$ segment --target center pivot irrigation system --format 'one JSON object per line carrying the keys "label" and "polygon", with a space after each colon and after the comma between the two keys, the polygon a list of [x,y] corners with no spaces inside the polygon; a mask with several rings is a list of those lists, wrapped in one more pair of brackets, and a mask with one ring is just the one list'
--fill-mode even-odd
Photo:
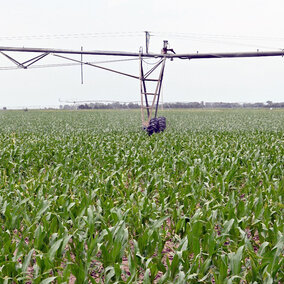
{"label": "center pivot irrigation system", "polygon": [[[17,68],[28,69],[32,67],[36,67],[35,63],[50,55],[73,62],[72,65],[81,64],[81,76],[83,84],[83,66],[86,65],[108,71],[139,80],[140,82],[141,108],[142,127],[151,135],[156,132],[164,131],[166,127],[166,118],[157,116],[166,61],[176,59],[209,59],[232,58],[261,57],[284,56],[284,50],[276,51],[239,52],[225,53],[194,53],[176,54],[173,49],[168,49],[168,41],[164,40],[161,53],[149,53],[149,40],[150,36],[149,32],[146,32],[146,53],[140,48],[138,53],[118,51],[84,51],[82,47],[81,50],[69,50],[38,48],[34,48],[0,47],[0,53],[14,63]],[[106,63],[104,62],[87,62],[82,60],[84,55],[116,56],[125,58],[129,57],[133,59],[107,61],[110,62],[115,62],[138,59],[139,61],[139,75],[134,75],[97,65],[99,63]],[[23,62],[19,62],[9,54],[13,53],[33,53],[38,55]],[[158,60],[149,70],[145,71],[145,67],[143,63],[148,58],[154,58]],[[69,57],[73,55],[80,55],[80,60]],[[149,92],[150,86],[154,90]],[[154,79],[153,74],[158,74]],[[40,66],[45,68],[45,65]]]}

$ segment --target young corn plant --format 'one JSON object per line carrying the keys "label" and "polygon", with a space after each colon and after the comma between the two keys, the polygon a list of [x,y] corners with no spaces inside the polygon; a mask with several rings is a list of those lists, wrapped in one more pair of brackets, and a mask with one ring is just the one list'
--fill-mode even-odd
{"label": "young corn plant", "polygon": [[284,278],[283,263],[283,252],[284,128],[284,110],[245,110],[169,110],[162,112],[169,122],[166,130],[150,137],[139,129],[139,111],[98,110],[94,111],[0,111],[0,283],[223,283],[282,283]]}

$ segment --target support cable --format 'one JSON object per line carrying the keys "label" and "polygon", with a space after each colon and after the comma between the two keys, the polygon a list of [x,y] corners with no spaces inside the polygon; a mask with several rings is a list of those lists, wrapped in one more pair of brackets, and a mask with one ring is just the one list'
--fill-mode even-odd
{"label": "support cable", "polygon": [[[68,67],[81,65],[83,63],[60,63],[56,64],[50,64],[38,65],[30,66],[26,69],[46,68],[59,67]],[[102,64],[118,62],[136,61],[140,59],[138,58],[129,58],[131,59],[113,60],[103,61],[99,61],[89,62],[92,64]],[[5,67],[0,67],[0,70],[16,70],[20,68],[17,66],[7,66]]]}
{"label": "support cable", "polygon": [[153,71],[157,69],[157,68],[163,61],[163,59],[162,59],[157,63],[156,64],[152,69],[151,69],[147,72],[146,73],[144,76],[144,78],[147,78]]}
{"label": "support cable", "polygon": [[82,64],[94,67],[108,71],[113,72],[118,74],[127,76],[132,78],[139,79],[139,78],[140,77],[136,76],[122,72],[115,70],[104,67],[90,63],[91,62],[82,62],[79,60],[78,60],[71,58],[66,57],[61,55],[55,54],[52,55],[54,56],[68,60],[79,63],[79,64],[83,63]]}
{"label": "support cable", "polygon": [[148,65],[153,65],[158,64],[156,63],[160,61],[152,62],[151,63],[146,60],[142,58],[142,61]]}

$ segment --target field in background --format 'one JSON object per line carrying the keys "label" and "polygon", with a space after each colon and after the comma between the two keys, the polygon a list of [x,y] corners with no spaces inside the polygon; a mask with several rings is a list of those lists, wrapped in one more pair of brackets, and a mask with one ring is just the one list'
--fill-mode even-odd
{"label": "field in background", "polygon": [[172,110],[161,113],[166,116],[168,125],[165,132],[148,137],[140,128],[140,111],[0,111],[0,278],[17,283],[57,283],[70,282],[85,283],[92,282],[115,283],[151,282],[172,283],[283,283],[283,263],[284,123],[284,110]]}

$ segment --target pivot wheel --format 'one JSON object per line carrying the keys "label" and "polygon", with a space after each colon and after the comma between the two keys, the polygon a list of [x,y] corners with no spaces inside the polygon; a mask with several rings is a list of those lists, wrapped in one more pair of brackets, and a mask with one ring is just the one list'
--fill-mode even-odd
{"label": "pivot wheel", "polygon": [[162,132],[166,129],[166,118],[164,117],[161,117],[157,118],[153,118],[151,119],[147,128],[148,129],[146,129],[149,136],[153,134],[153,133],[157,133]]}
{"label": "pivot wheel", "polygon": [[159,130],[159,132],[163,132],[166,128],[166,117],[160,117],[156,120],[158,120]]}
{"label": "pivot wheel", "polygon": [[158,120],[157,118],[154,118],[150,119],[150,120],[149,124],[147,128],[147,132],[149,136],[153,134],[153,133],[157,133],[159,130],[159,125]]}

